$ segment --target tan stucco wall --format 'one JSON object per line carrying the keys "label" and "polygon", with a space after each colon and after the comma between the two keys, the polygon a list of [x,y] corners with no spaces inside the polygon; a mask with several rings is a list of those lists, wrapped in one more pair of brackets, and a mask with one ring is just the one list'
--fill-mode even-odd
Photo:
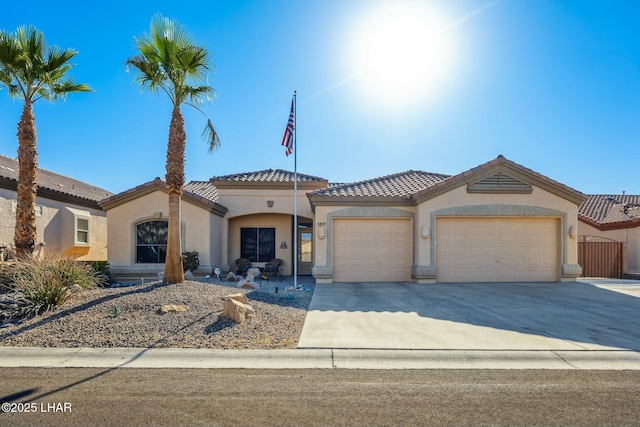
{"label": "tan stucco wall", "polygon": [[578,205],[535,186],[531,194],[502,194],[468,193],[465,186],[461,186],[447,193],[426,201],[418,206],[417,213],[417,229],[420,230],[424,226],[428,227],[431,235],[428,239],[419,239],[416,248],[416,261],[418,265],[432,265],[432,256],[430,240],[434,235],[432,220],[432,212],[442,209],[461,206],[498,205],[529,206],[549,209],[566,213],[566,222],[563,226],[563,235],[566,241],[564,250],[562,264],[577,264],[577,239],[568,238],[568,231],[571,226],[578,227],[577,211]]}
{"label": "tan stucco wall", "polygon": [[[270,227],[276,229],[276,254],[275,258],[283,259],[282,274],[287,275],[291,275],[293,270],[292,261],[292,250],[293,246],[292,237],[292,216],[284,214],[256,214],[234,218],[229,221],[229,242],[228,259],[232,270],[235,269],[234,261],[240,257],[241,250],[240,245],[240,229],[246,227]],[[280,244],[284,241],[287,245],[287,249],[281,249]],[[253,263],[259,267],[263,267],[265,263]]]}
{"label": "tan stucco wall", "polygon": [[626,254],[626,268],[625,272],[634,273],[640,273],[640,227],[613,230],[601,231],[585,223],[580,221],[578,227],[579,236],[596,236],[624,243]]}
{"label": "tan stucco wall", "polygon": [[[292,250],[293,246],[292,235],[292,217],[294,213],[294,194],[292,189],[279,189],[223,188],[218,190],[219,203],[228,209],[222,227],[222,248],[227,247],[227,252],[223,254],[222,263],[223,268],[235,269],[234,261],[240,257],[240,227],[276,227],[276,258],[283,259],[282,274],[287,275],[293,274]],[[298,189],[297,212],[299,221],[312,222],[313,214],[305,189]],[[284,240],[287,244],[287,249],[280,249],[280,244]],[[268,207],[268,201],[273,201],[273,206]],[[264,263],[255,263],[262,268]]]}
{"label": "tan stucco wall", "polygon": [[[219,203],[228,209],[228,211],[224,218],[232,218],[238,216],[257,213],[278,214],[287,214],[292,215],[294,211],[294,197],[292,189],[279,190],[271,189],[235,189],[218,189]],[[297,205],[298,215],[312,219],[313,215],[309,201],[305,194],[307,190],[298,190]],[[274,202],[272,207],[266,206],[269,199]]]}
{"label": "tan stucco wall", "polygon": [[[363,206],[316,206],[315,214],[315,260],[314,275],[323,282],[322,275],[331,275],[331,247],[332,243],[331,228],[331,218],[335,215],[340,215],[340,211],[347,212],[350,216],[362,212],[361,216],[392,217],[397,214],[413,216],[414,240],[413,264],[416,276],[435,276],[435,223],[434,218],[439,210],[463,207],[471,207],[470,211],[476,215],[486,207],[487,211],[505,211],[504,206],[508,205],[509,214],[520,215],[535,210],[536,214],[540,213],[561,219],[561,235],[563,240],[560,244],[561,259],[558,263],[570,268],[566,272],[569,281],[573,279],[569,276],[576,274],[568,271],[577,265],[577,239],[569,237],[569,228],[578,226],[577,205],[561,197],[534,186],[531,194],[506,194],[468,193],[464,185],[414,206],[367,207]],[[321,238],[321,227],[326,229],[325,238]]]}
{"label": "tan stucco wall", "polygon": [[[147,220],[158,219],[167,219],[168,205],[168,195],[161,191],[156,191],[108,210],[108,257],[113,275],[124,274],[154,274],[164,270],[164,264],[136,264],[135,259],[135,227],[137,223]],[[181,206],[181,220],[183,224],[183,251],[192,251],[196,249],[199,253],[200,267],[198,271],[208,273],[219,264],[221,256],[220,251],[220,232],[214,232],[220,225],[221,219],[204,209],[183,200]]]}
{"label": "tan stucco wall", "polygon": [[[88,208],[71,204],[64,203],[53,200],[37,197],[35,205],[42,206],[42,215],[36,215],[36,227],[37,231],[35,255],[56,254],[62,254],[80,261],[102,261],[107,260],[107,214],[101,210]],[[15,223],[15,214],[12,210],[12,205],[16,198],[16,192],[0,188],[0,243],[13,243]],[[81,213],[89,216],[89,245],[75,243],[75,222],[74,213]],[[47,245],[43,247],[39,244],[43,242]]]}

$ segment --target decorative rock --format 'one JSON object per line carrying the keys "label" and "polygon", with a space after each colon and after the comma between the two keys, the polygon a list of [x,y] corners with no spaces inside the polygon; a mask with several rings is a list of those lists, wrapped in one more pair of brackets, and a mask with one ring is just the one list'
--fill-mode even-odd
{"label": "decorative rock", "polygon": [[261,273],[259,268],[254,267],[247,269],[247,280],[252,282],[255,281],[255,277],[259,277]]}
{"label": "decorative rock", "polygon": [[246,282],[242,284],[241,288],[250,289],[259,289],[259,285],[258,284],[254,282],[246,281]]}
{"label": "decorative rock", "polygon": [[234,273],[230,271],[227,275],[226,281],[233,282],[237,281],[237,277]]}
{"label": "decorative rock", "polygon": [[163,281],[164,276],[164,272],[160,271],[162,272],[158,272],[157,276],[157,280],[159,281]]}
{"label": "decorative rock", "polygon": [[195,277],[193,273],[189,270],[184,273],[184,278],[185,280],[189,280],[191,281],[195,280]]}
{"label": "decorative rock", "polygon": [[243,278],[238,282],[237,286],[238,288],[255,289],[259,289],[259,285],[255,282]]}
{"label": "decorative rock", "polygon": [[160,314],[164,314],[172,312],[185,312],[187,311],[187,307],[182,305],[176,305],[171,304],[167,305],[163,305],[159,308],[158,313]]}
{"label": "decorative rock", "polygon": [[226,296],[222,298],[224,302],[227,299],[233,299],[237,301],[241,302],[245,304],[248,304],[249,300],[248,299],[244,294],[239,293],[235,294],[234,294]]}
{"label": "decorative rock", "polygon": [[248,318],[252,317],[255,313],[254,309],[249,305],[232,298],[225,298],[223,305],[223,311],[222,316],[228,318],[232,320],[236,323],[244,323]]}

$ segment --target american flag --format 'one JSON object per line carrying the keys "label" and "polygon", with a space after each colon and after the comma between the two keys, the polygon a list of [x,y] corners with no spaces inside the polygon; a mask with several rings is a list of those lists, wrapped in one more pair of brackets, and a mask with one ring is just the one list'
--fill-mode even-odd
{"label": "american flag", "polygon": [[287,156],[293,153],[293,144],[295,123],[294,102],[292,99],[290,115],[288,121],[288,123],[286,127],[281,145],[287,147],[285,152],[286,156]]}

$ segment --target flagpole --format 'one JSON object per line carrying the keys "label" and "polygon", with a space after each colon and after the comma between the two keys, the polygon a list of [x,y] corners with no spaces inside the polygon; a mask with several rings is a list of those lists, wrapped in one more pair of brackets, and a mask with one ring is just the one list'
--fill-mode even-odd
{"label": "flagpole", "polygon": [[297,148],[296,144],[297,134],[297,102],[296,104],[297,91],[294,90],[293,100],[294,106],[294,114],[295,122],[294,120],[293,139],[294,165],[294,222],[293,243],[294,279],[294,289],[297,290],[298,288],[297,278],[298,274],[298,252],[297,241],[298,229],[297,206]]}

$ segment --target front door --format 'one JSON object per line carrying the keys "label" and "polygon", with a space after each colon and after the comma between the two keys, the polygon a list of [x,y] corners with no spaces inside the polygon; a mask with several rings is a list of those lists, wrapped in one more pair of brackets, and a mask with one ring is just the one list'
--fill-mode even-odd
{"label": "front door", "polygon": [[311,271],[313,263],[313,229],[310,227],[299,227],[297,239],[298,241],[298,275],[311,275]]}

